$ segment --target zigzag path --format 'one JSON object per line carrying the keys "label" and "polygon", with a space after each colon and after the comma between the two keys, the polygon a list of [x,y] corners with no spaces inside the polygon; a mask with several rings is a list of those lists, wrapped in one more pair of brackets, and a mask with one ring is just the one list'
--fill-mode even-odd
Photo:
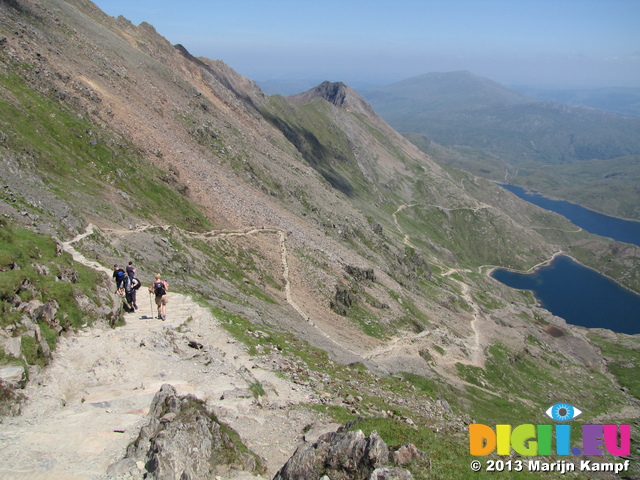
{"label": "zigzag path", "polygon": [[[456,358],[441,362],[442,364],[457,363],[469,364],[480,367],[484,367],[484,355],[481,338],[481,332],[477,322],[482,318],[479,307],[471,295],[471,289],[467,284],[455,278],[450,276],[455,273],[469,271],[468,270],[452,268],[441,274],[442,277],[450,277],[461,287],[462,296],[467,304],[471,306],[473,318],[470,323],[472,334],[469,342],[471,351],[470,360]],[[404,244],[412,248],[418,248],[410,242],[410,237],[403,230],[397,218],[397,214],[410,207],[418,206],[418,204],[412,205],[401,205],[393,214],[393,219],[398,230],[404,237]],[[398,342],[390,348],[397,348],[398,343],[409,343],[413,341],[413,338],[404,338],[402,342]],[[492,208],[488,205],[484,204],[470,209],[474,211],[485,208]],[[445,266],[438,264],[444,270]],[[384,353],[389,353],[389,349]]]}

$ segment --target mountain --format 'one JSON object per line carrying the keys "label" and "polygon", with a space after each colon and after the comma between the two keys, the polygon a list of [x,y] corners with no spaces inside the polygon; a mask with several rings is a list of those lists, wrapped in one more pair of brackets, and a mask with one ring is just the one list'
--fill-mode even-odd
{"label": "mountain", "polygon": [[[539,101],[467,72],[453,72],[438,74],[430,74],[365,91],[363,95],[389,124],[427,152],[437,144],[454,148],[457,152],[447,164],[493,180],[507,181],[572,201],[585,201],[585,196],[575,195],[578,185],[574,185],[575,173],[582,169],[581,162],[600,160],[605,162],[625,157],[629,158],[640,154],[640,119],[584,107]],[[607,193],[615,199],[613,203],[639,206],[637,195],[628,193],[633,191],[633,183],[627,182],[619,188],[608,189]],[[640,218],[640,210],[636,208],[620,210],[616,208],[602,209],[601,202],[587,202],[587,206],[611,215]],[[595,178],[583,191],[598,187],[607,175],[621,172],[605,171],[604,176]],[[633,163],[624,173],[630,179],[635,176]],[[536,177],[551,176],[543,181],[536,181]],[[568,164],[573,168],[557,168]],[[566,176],[561,173],[565,170],[571,170]]]}
{"label": "mountain", "polygon": [[446,73],[430,73],[408,79],[385,86],[371,88],[363,91],[363,95],[376,109],[382,115],[389,118],[390,123],[394,124],[402,118],[400,115],[404,110],[406,119],[417,114],[419,119],[422,115],[428,116],[434,113],[461,110],[463,111],[532,103],[534,98],[509,89],[491,80],[476,76],[466,70]]}
{"label": "mountain", "polygon": [[[493,265],[528,270],[562,250],[640,292],[640,263],[635,249],[579,231],[561,217],[528,204],[493,183],[441,164],[394,131],[359,94],[345,84],[328,82],[292,98],[270,95],[222,62],[193,56],[183,46],[171,44],[149,24],[109,17],[88,0],[0,1],[0,312],[0,399],[6,413],[23,413],[2,419],[0,476],[54,476],[82,470],[84,478],[159,478],[161,469],[195,468],[172,473],[201,478],[273,477],[298,447],[304,452],[325,444],[311,434],[344,424],[354,437],[382,438],[394,453],[407,442],[425,453],[406,467],[416,477],[460,478],[468,473],[468,423],[541,423],[550,404],[568,399],[578,403],[588,421],[616,423],[638,418],[637,338],[573,326],[538,307],[530,294],[509,289],[486,275]],[[113,265],[133,261],[146,288],[157,272],[170,283],[167,323],[154,318],[153,298],[140,290],[137,303],[152,315],[124,314],[111,277]],[[222,452],[201,458],[215,442]]]}
{"label": "mountain", "polygon": [[568,106],[550,102],[539,102],[486,79],[474,76],[465,71],[441,74],[430,74],[364,92],[364,96],[379,114],[395,128],[404,133],[424,134],[436,142],[446,145],[462,145],[487,151],[515,165],[526,163],[563,164],[595,159],[607,159],[640,153],[640,120],[586,108]]}

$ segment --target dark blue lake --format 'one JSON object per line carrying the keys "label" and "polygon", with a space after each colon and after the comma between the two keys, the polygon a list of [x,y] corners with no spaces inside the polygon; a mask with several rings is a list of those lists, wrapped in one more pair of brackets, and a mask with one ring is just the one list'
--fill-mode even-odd
{"label": "dark blue lake", "polygon": [[577,226],[591,233],[614,239],[615,240],[640,246],[640,222],[636,221],[625,220],[601,214],[569,202],[549,199],[535,192],[531,193],[520,187],[510,185],[498,184],[502,187],[510,191],[519,197],[541,207],[555,212],[564,216]]}
{"label": "dark blue lake", "polygon": [[[590,269],[583,266],[566,256],[559,256],[549,265],[541,268],[530,274],[526,274],[497,269],[492,274],[493,278],[513,288],[531,290],[542,307],[572,324],[592,328],[607,328],[620,333],[640,334],[640,296],[624,288],[612,280]],[[640,246],[640,222],[625,220],[601,214],[569,202],[548,199],[535,192],[530,193],[520,187],[510,185],[498,184],[519,197],[543,208],[561,214],[577,226],[591,233]]]}
{"label": "dark blue lake", "polygon": [[495,279],[513,288],[533,291],[540,305],[554,314],[565,319],[568,323],[591,328],[606,328],[620,333],[633,334],[640,334],[640,296],[622,287],[610,279],[576,262],[568,256],[560,255],[549,264],[529,274],[518,273],[497,268],[491,275]]}

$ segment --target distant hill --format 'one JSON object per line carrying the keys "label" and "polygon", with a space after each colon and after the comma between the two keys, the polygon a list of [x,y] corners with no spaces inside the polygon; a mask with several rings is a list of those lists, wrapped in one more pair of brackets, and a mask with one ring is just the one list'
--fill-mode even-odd
{"label": "distant hill", "polygon": [[361,93],[380,114],[393,124],[397,121],[404,121],[408,124],[417,123],[417,118],[413,121],[406,120],[415,113],[420,118],[424,118],[436,112],[485,108],[531,103],[537,101],[532,97],[509,89],[491,80],[476,76],[466,70],[446,73],[430,73],[408,79],[385,86],[367,89]]}
{"label": "distant hill", "polygon": [[[428,154],[435,155],[442,164],[466,170],[476,175],[495,180],[505,181],[579,203],[607,214],[640,219],[640,201],[634,181],[637,176],[637,159],[640,154],[640,118],[584,107],[539,100],[468,72],[449,72],[428,74],[385,86],[363,91],[363,95],[383,119]],[[583,170],[588,164],[590,174],[583,176]],[[600,99],[606,103],[604,90]],[[631,96],[633,92],[617,92]],[[447,147],[454,151],[447,153]]]}
{"label": "distant hill", "polygon": [[292,95],[309,89],[315,86],[317,82],[310,80],[280,79],[271,79],[267,80],[256,80],[257,85],[258,84],[265,94],[270,95],[276,94],[283,95]]}
{"label": "distant hill", "polygon": [[426,135],[431,140],[449,146],[457,145],[475,148],[496,155],[509,163],[517,164],[533,162],[547,164],[565,164],[584,160],[607,159],[640,154],[640,119],[615,114],[582,107],[573,107],[551,102],[540,102],[531,97],[504,87],[493,81],[464,72],[429,74],[363,92],[364,96],[381,116],[393,127],[400,132]]}

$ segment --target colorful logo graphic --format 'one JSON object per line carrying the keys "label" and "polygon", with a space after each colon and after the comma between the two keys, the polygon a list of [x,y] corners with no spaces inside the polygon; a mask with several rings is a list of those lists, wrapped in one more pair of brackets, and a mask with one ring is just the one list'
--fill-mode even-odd
{"label": "colorful logo graphic", "polygon": [[550,407],[545,413],[548,416],[552,419],[556,421],[561,422],[569,421],[573,420],[583,413],[582,411],[575,407],[569,404],[565,403],[559,403]]}
{"label": "colorful logo graphic", "polygon": [[[546,456],[554,454],[563,456],[574,455],[603,455],[607,453],[616,456],[626,456],[630,454],[630,425],[615,425],[611,424],[599,425],[582,425],[580,430],[582,443],[582,447],[571,448],[572,438],[572,429],[570,424],[542,425],[525,424],[514,427],[510,425],[496,425],[495,429],[483,424],[470,424],[469,429],[470,453],[474,456],[485,456],[495,452],[499,455],[509,456],[513,451],[524,456],[534,456],[539,455]],[[573,420],[584,412],[568,403],[558,403],[546,409],[545,414],[556,422],[567,422]]]}

